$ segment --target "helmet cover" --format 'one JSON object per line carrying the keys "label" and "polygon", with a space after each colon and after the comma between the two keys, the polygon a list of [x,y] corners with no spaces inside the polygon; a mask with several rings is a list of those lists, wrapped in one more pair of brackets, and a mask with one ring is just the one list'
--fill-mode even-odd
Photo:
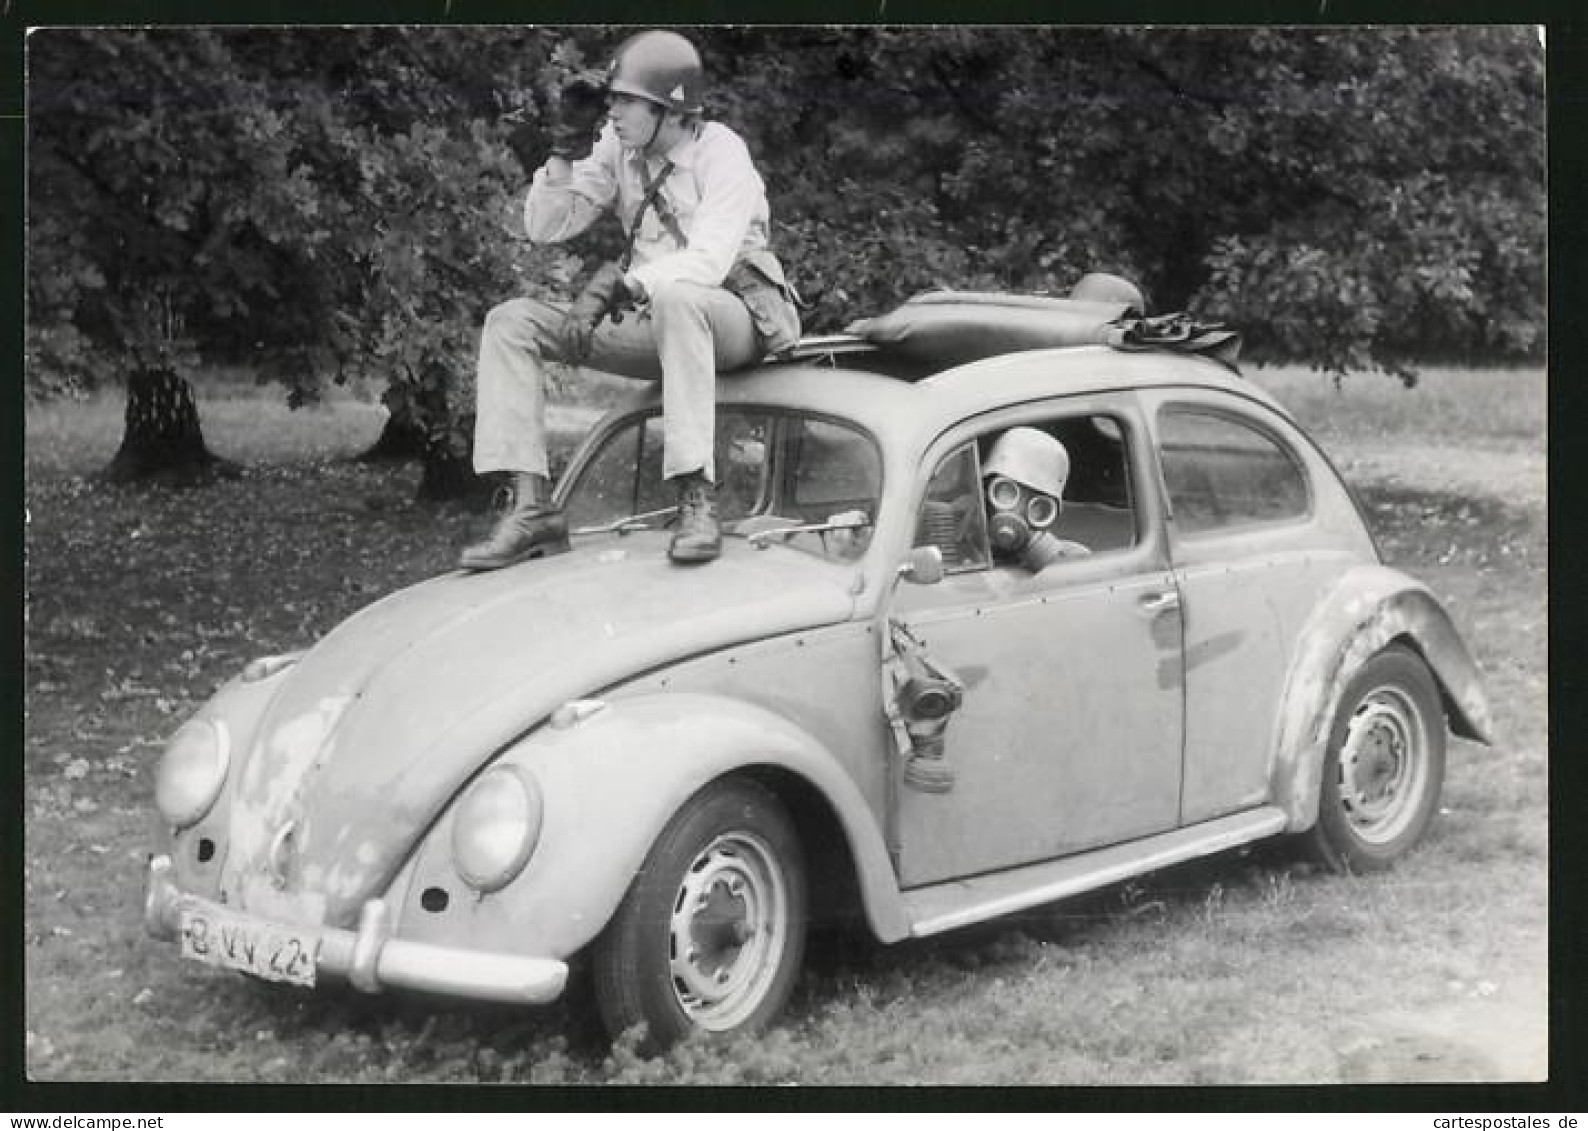
{"label": "helmet cover", "polygon": [[1017,427],[1007,431],[995,441],[981,469],[983,479],[1000,476],[1013,480],[1037,492],[1061,499],[1069,475],[1070,459],[1064,446],[1058,439],[1035,428]]}
{"label": "helmet cover", "polygon": [[612,93],[640,97],[670,110],[685,113],[700,113],[703,108],[704,71],[699,53],[689,40],[673,31],[651,30],[632,35],[619,46],[610,65],[608,87]]}

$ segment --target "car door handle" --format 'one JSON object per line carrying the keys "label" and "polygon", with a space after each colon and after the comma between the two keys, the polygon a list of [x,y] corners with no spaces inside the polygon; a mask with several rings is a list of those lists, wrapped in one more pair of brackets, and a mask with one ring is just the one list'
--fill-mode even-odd
{"label": "car door handle", "polygon": [[1139,607],[1145,614],[1154,615],[1169,610],[1178,608],[1180,604],[1179,590],[1172,588],[1145,594],[1139,599]]}

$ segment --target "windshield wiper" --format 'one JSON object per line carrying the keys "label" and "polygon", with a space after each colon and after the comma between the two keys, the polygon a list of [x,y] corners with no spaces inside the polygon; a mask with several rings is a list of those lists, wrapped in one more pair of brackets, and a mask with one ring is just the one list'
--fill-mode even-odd
{"label": "windshield wiper", "polygon": [[862,511],[856,510],[833,516],[824,522],[783,526],[760,530],[744,535],[747,541],[756,549],[765,549],[774,538],[783,539],[793,535],[805,533],[821,533],[840,530],[856,530],[872,526],[870,518]]}
{"label": "windshield wiper", "polygon": [[648,512],[632,515],[603,524],[572,529],[570,535],[588,535],[614,533],[622,535],[641,530],[651,529],[653,521],[660,518],[673,516],[679,508],[675,505]]}

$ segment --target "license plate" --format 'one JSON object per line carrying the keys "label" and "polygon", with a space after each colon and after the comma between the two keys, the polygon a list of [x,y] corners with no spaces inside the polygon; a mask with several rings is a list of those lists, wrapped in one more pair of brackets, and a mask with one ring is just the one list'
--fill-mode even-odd
{"label": "license plate", "polygon": [[213,909],[185,911],[181,918],[181,952],[184,957],[222,968],[248,973],[263,979],[311,987],[315,985],[320,940],[316,932],[266,922]]}

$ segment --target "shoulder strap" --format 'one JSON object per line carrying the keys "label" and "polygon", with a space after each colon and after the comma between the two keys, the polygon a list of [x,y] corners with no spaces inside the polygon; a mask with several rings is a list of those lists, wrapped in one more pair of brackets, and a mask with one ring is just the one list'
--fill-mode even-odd
{"label": "shoulder strap", "polygon": [[688,241],[671,209],[660,195],[663,184],[674,168],[672,161],[666,161],[658,171],[654,179],[648,177],[641,158],[642,198],[631,223],[624,252],[620,260],[620,268],[626,272],[630,265],[637,236],[647,210],[654,207],[660,221],[680,247],[688,247]]}

